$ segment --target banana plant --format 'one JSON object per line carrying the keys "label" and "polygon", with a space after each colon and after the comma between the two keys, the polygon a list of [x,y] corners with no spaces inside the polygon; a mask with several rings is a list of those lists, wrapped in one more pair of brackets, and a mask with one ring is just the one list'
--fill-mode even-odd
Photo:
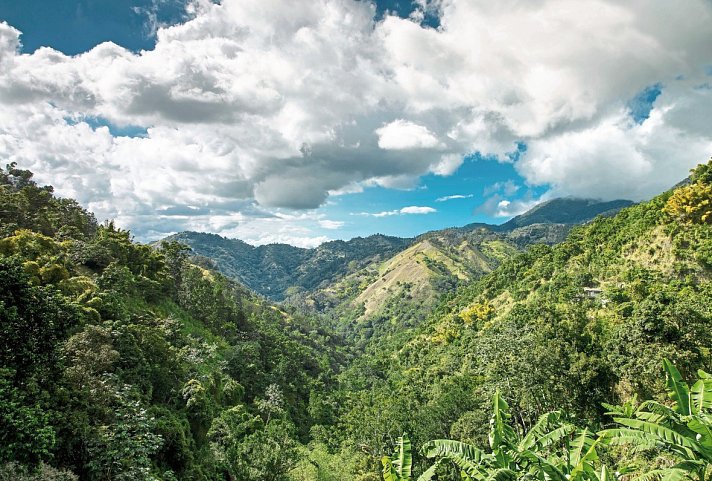
{"label": "banana plant", "polygon": [[618,477],[605,467],[598,468],[594,465],[598,462],[597,446],[601,440],[586,429],[580,430],[570,423],[564,422],[559,412],[552,412],[542,415],[529,432],[520,437],[510,424],[509,407],[498,391],[492,401],[493,412],[490,424],[489,443],[490,453],[465,443],[449,440],[435,440],[425,444],[422,451],[427,458],[435,459],[435,463],[419,477],[418,481],[432,480],[441,465],[451,463],[460,471],[461,479],[468,481],[515,481],[519,480],[574,481],[615,481]]}
{"label": "banana plant", "polygon": [[672,402],[671,407],[655,401],[645,401],[635,408],[634,401],[627,403],[621,407],[605,405],[613,419],[620,427],[604,430],[599,433],[606,443],[613,445],[629,445],[639,450],[652,449],[662,449],[678,461],[674,466],[653,470],[639,476],[635,479],[642,481],[655,480],[669,481],[686,480],[707,481],[706,473],[712,461],[712,376],[704,371],[698,371],[698,379],[690,388],[674,365],[665,358],[663,365],[666,376],[666,389]]}
{"label": "banana plant", "polygon": [[408,435],[404,435],[398,438],[396,445],[396,450],[393,457],[387,456],[383,456],[382,460],[383,470],[383,477],[384,481],[410,481],[412,474],[412,461],[411,444]]}

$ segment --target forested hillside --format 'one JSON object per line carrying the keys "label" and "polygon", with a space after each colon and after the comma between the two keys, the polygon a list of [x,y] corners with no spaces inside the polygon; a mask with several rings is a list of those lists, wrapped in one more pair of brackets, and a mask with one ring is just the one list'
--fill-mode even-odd
{"label": "forested hillside", "polygon": [[[100,225],[74,201],[54,198],[51,188],[36,186],[31,173],[11,166],[0,172],[0,330],[0,479],[85,479],[94,480],[205,479],[282,479],[297,461],[299,443],[308,441],[310,428],[320,420],[319,396],[331,388],[334,373],[343,362],[339,341],[311,320],[286,313],[224,277],[188,262],[186,248],[176,243],[164,243],[157,249],[132,242],[130,233],[108,223]],[[41,467],[38,476],[24,478],[22,466]]]}
{"label": "forested hillside", "polygon": [[[686,380],[694,378],[695,369],[712,370],[712,284],[712,162],[697,169],[690,184],[607,218],[601,216],[588,225],[575,228],[564,243],[554,246],[538,245],[518,254],[481,279],[460,289],[456,295],[442,303],[420,327],[401,329],[373,339],[365,353],[340,376],[339,402],[346,443],[376,447],[392,445],[402,433],[408,433],[413,446],[420,447],[433,438],[450,438],[486,449],[490,432],[491,399],[498,391],[507,402],[507,416],[516,432],[525,433],[545,414],[556,410],[582,428],[588,427],[592,434],[611,421],[603,404],[647,399],[666,400],[662,360],[666,358],[679,368]],[[608,462],[638,464],[638,475],[680,459],[672,449],[649,439],[640,458],[641,447],[628,451],[608,450]],[[457,457],[443,459],[440,479],[455,479],[457,475],[445,467]],[[416,453],[415,471],[422,472],[429,463]],[[500,479],[558,479],[554,477],[506,477]],[[709,479],[695,477],[655,478],[648,479]],[[629,440],[642,438],[632,433]]]}
{"label": "forested hillside", "polygon": [[[500,234],[474,227],[425,235],[389,259],[368,283],[357,276],[370,274],[366,265],[331,285],[353,286],[352,300],[377,285],[362,301],[366,304],[419,268],[432,287],[433,272],[463,273],[445,298],[386,297],[379,323],[364,326],[363,313],[333,310],[330,318],[308,316],[295,306],[275,305],[215,272],[175,241],[151,247],[132,242],[130,233],[107,223],[100,225],[75,202],[54,198],[51,188],[36,186],[30,173],[10,165],[0,176],[0,479],[187,480],[361,481],[423,479],[571,480],[710,479],[705,470],[711,461],[712,351],[712,162],[695,170],[690,183],[643,203],[572,229],[564,243],[532,245],[523,251]],[[465,245],[476,245],[481,256],[454,255]],[[416,322],[404,315],[416,302],[424,306]]]}

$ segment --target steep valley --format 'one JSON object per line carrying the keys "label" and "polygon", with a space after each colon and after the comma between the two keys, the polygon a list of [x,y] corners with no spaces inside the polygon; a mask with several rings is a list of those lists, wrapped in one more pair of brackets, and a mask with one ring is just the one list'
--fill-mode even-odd
{"label": "steep valley", "polygon": [[[130,233],[109,222],[100,224],[74,201],[58,198],[32,181],[32,173],[12,167],[0,177],[0,409],[0,479],[75,479],[346,481],[378,481],[383,469],[412,447],[437,445],[449,463],[457,446],[470,451],[488,445],[496,428],[511,440],[546,426],[593,446],[589,432],[626,441],[643,439],[643,430],[624,438],[603,430],[614,422],[639,426],[623,414],[658,420],[646,406],[678,406],[665,400],[665,390],[681,386],[699,368],[697,393],[712,369],[712,227],[708,203],[694,200],[712,193],[712,163],[698,167],[690,182],[642,204],[607,204],[575,199],[555,199],[501,226],[476,224],[426,233],[414,239],[376,236],[328,243],[311,250],[282,245],[255,246],[209,234],[181,233],[153,246],[132,242]],[[601,456],[587,458],[588,473],[606,463],[643,474],[673,466],[680,452],[663,449],[670,438],[660,438],[657,452],[622,451],[615,441],[596,447]],[[413,471],[455,480],[451,464],[431,460],[430,451],[408,451]],[[566,442],[531,446],[541,463],[569,471]],[[496,458],[483,449],[479,466],[488,476],[502,471]],[[687,439],[692,459],[705,450]],[[612,421],[605,411],[621,413]]]}

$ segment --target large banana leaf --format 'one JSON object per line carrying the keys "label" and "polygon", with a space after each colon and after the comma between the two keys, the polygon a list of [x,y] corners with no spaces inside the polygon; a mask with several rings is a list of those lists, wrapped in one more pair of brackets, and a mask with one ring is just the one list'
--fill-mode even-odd
{"label": "large banana leaf", "polygon": [[598,433],[601,437],[602,441],[611,445],[632,445],[634,448],[642,450],[655,448],[658,444],[659,440],[655,437],[635,429],[621,428],[614,428],[601,431]]}
{"label": "large banana leaf", "polygon": [[400,481],[398,478],[398,474],[394,466],[390,457],[388,456],[383,456],[382,459],[383,470],[382,472],[384,481]]}
{"label": "large banana leaf", "polygon": [[688,421],[687,426],[690,430],[698,435],[696,437],[699,444],[706,449],[712,450],[712,420],[705,416],[698,416],[693,417]]}
{"label": "large banana leaf", "polygon": [[[691,387],[691,394],[692,404],[694,407],[696,413],[703,412],[712,409],[712,379],[706,378],[701,378]],[[706,375],[708,374],[701,371]]]}
{"label": "large banana leaf", "polygon": [[682,416],[667,406],[655,401],[645,401],[636,412],[635,417],[640,420],[670,428],[682,435],[691,439],[696,438],[699,433],[701,436],[697,438],[699,444],[708,449],[712,449],[712,433],[709,429],[712,424],[705,414],[701,412],[690,416]]}
{"label": "large banana leaf", "polygon": [[408,481],[411,479],[412,471],[412,461],[411,444],[409,439],[405,434],[404,436],[399,437],[397,443],[397,457],[393,462],[399,477],[399,480]]}
{"label": "large banana leaf", "polygon": [[570,453],[570,459],[569,463],[572,468],[570,474],[571,478],[582,475],[582,473],[593,471],[593,463],[598,460],[598,455],[596,447],[600,439],[593,439],[590,435],[589,429],[583,429],[571,444]]}
{"label": "large banana leaf", "polygon": [[407,434],[398,438],[396,446],[396,451],[393,458],[385,455],[382,459],[384,481],[410,481],[412,473],[412,461],[411,444]]}
{"label": "large banana leaf", "polygon": [[636,411],[635,413],[635,417],[650,422],[660,423],[664,422],[673,422],[675,423],[680,422],[680,414],[669,407],[655,401],[650,400],[642,403]]}
{"label": "large banana leaf", "polygon": [[660,441],[672,447],[678,446],[694,452],[699,452],[700,445],[693,440],[669,428],[656,424],[636,419],[618,418],[613,418],[617,423],[643,432],[647,434],[655,437]]}
{"label": "large banana leaf", "polygon": [[494,451],[503,446],[510,446],[515,444],[515,434],[513,429],[509,424],[509,420],[511,416],[509,413],[509,407],[505,400],[501,397],[499,390],[497,390],[493,397],[493,412],[491,420],[491,427],[489,437],[490,448]]}
{"label": "large banana leaf", "polygon": [[555,443],[575,432],[575,428],[572,424],[561,423],[561,415],[559,411],[555,411],[541,415],[537,422],[522,439],[517,446],[517,451],[522,451],[527,449],[531,449],[535,446],[546,447]]}
{"label": "large banana leaf", "polygon": [[694,473],[705,473],[708,465],[705,461],[697,460],[687,460],[674,465],[671,469],[683,470],[687,472]]}
{"label": "large banana leaf", "polygon": [[674,365],[669,360],[665,359],[663,361],[663,366],[666,373],[666,386],[670,397],[675,403],[674,407],[678,413],[686,416],[692,414],[690,399],[690,394],[688,386],[684,381],[680,373]]}
{"label": "large banana leaf", "polygon": [[430,481],[436,473],[437,470],[442,463],[442,459],[438,460],[424,472],[417,478],[417,481]]}
{"label": "large banana leaf", "polygon": [[544,479],[555,481],[569,481],[565,474],[560,469],[547,459],[530,450],[527,450],[517,454],[517,461],[520,466],[531,468],[529,471],[536,474],[543,473],[547,476]]}
{"label": "large banana leaf", "polygon": [[488,454],[473,446],[459,441],[439,439],[430,441],[423,445],[422,450],[423,454],[428,458],[436,458],[453,462],[456,466],[469,475],[481,480],[480,476],[485,471],[486,467],[492,464],[493,456]]}

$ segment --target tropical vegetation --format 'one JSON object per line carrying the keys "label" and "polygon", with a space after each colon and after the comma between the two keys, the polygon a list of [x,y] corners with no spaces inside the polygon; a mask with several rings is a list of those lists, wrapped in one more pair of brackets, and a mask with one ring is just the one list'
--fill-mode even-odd
{"label": "tropical vegetation", "polygon": [[[51,187],[38,186],[31,173],[12,164],[0,170],[0,479],[361,481],[421,479],[567,479],[571,480],[710,479],[712,336],[712,230],[710,219],[711,162],[694,170],[689,181],[653,199],[566,229],[568,235],[562,243],[518,243],[481,228],[428,235],[413,243],[382,255],[368,252],[364,242],[339,274],[300,272],[300,292],[283,292],[288,301],[277,304],[214,270],[216,263],[195,255],[184,245],[170,240],[147,246],[112,222],[99,222],[75,201],[57,197]],[[393,290],[372,306],[358,296],[372,285]],[[544,240],[560,227],[521,226]],[[323,255],[350,249],[346,242]],[[478,255],[462,247],[476,241]]]}

